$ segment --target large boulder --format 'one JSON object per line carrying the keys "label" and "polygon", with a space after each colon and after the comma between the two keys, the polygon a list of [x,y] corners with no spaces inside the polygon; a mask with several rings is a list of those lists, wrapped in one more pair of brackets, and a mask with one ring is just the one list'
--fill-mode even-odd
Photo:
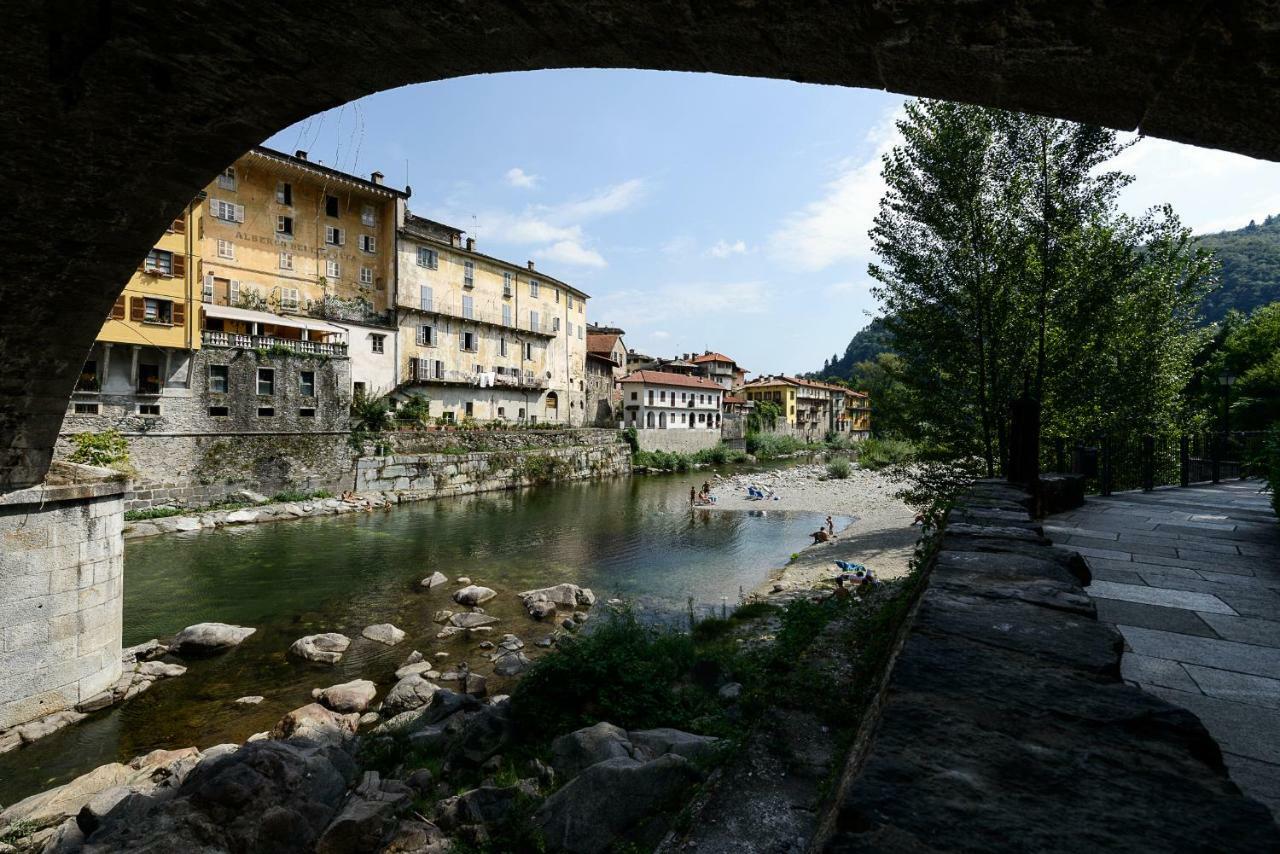
{"label": "large boulder", "polygon": [[214,654],[237,646],[245,639],[254,633],[257,629],[215,622],[207,622],[192,625],[181,630],[169,644],[169,649],[172,653],[184,656],[197,656]]}
{"label": "large boulder", "polygon": [[385,623],[368,626],[364,628],[361,633],[363,637],[392,647],[405,639],[405,632],[391,624]]}
{"label": "large boulder", "polygon": [[313,698],[331,710],[341,713],[361,713],[365,711],[376,695],[376,685],[370,680],[354,680],[322,689],[316,689],[312,692]]}
{"label": "large boulder", "polygon": [[546,800],[534,817],[551,849],[581,854],[600,854],[620,840],[626,839],[642,847],[652,846],[670,821],[661,813],[700,779],[700,774],[688,760],[679,755],[668,754],[646,763],[627,757],[617,757],[592,765]]}
{"label": "large boulder", "polygon": [[571,583],[562,583],[549,587],[527,591],[518,594],[527,607],[529,602],[536,601],[541,597],[548,601],[571,609],[580,606],[591,607],[597,599],[589,588],[583,588]]}
{"label": "large boulder", "polygon": [[501,822],[508,814],[522,796],[532,798],[537,796],[536,784],[530,780],[521,780],[515,786],[503,787],[483,786],[437,802],[437,823],[446,831],[454,831],[462,827],[478,825],[483,826]]}
{"label": "large boulder", "polygon": [[634,757],[643,761],[649,760],[665,754],[676,754],[693,761],[709,758],[722,742],[715,737],[698,735],[671,728],[657,728],[643,731],[632,731],[627,735],[635,751]]}
{"label": "large boulder", "polygon": [[420,583],[423,588],[431,589],[448,583],[448,578],[438,571],[436,571],[430,576],[423,579]]}
{"label": "large boulder", "polygon": [[429,703],[440,687],[428,681],[419,674],[413,673],[399,680],[384,698],[381,709],[384,717],[389,717],[417,709]]}
{"label": "large boulder", "polygon": [[466,612],[452,614],[448,621],[448,625],[465,629],[472,629],[496,624],[501,621],[496,617],[485,614]]}
{"label": "large boulder", "polygon": [[524,671],[531,664],[531,660],[521,651],[500,648],[495,653],[492,658],[495,675],[508,677],[517,675]]}
{"label": "large boulder", "polygon": [[382,780],[377,772],[368,771],[350,794],[339,812],[325,829],[316,847],[317,854],[360,854],[381,849],[380,844],[393,826],[396,814],[408,806],[412,799],[413,792],[407,785],[395,780]]}
{"label": "large boulder", "polygon": [[562,778],[570,778],[592,765],[607,760],[617,758],[633,758],[635,749],[625,730],[607,722],[602,722],[561,736],[552,742],[551,765]]}
{"label": "large boulder", "polygon": [[557,612],[557,607],[556,603],[549,600],[543,594],[538,596],[523,600],[527,614],[537,620],[541,620],[549,618],[554,618]]}
{"label": "large boulder", "polygon": [[441,830],[433,823],[421,820],[401,820],[391,834],[389,840],[379,854],[444,854],[453,846]]}
{"label": "large boulder", "polygon": [[354,737],[359,725],[359,714],[355,713],[343,714],[332,711],[317,703],[312,703],[288,712],[275,726],[271,732],[271,737],[277,739],[303,739],[320,744],[342,744]]}
{"label": "large boulder", "polygon": [[493,599],[498,594],[493,590],[486,587],[474,585],[469,585],[453,593],[454,602],[467,606],[476,606]]}
{"label": "large boulder", "polygon": [[479,766],[491,758],[504,751],[511,742],[513,735],[513,725],[509,715],[509,705],[504,702],[481,707],[478,712],[465,718],[460,734],[449,747],[448,756],[451,763]]}
{"label": "large boulder", "polygon": [[334,664],[339,661],[351,642],[349,638],[339,633],[331,632],[305,636],[295,641],[290,648],[290,654],[308,661],[326,664]]}

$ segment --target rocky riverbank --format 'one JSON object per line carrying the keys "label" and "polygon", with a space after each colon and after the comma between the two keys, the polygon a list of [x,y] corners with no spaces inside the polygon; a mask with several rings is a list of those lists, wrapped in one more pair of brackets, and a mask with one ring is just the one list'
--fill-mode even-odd
{"label": "rocky riverbank", "polygon": [[[710,480],[715,503],[705,508],[721,512],[752,512],[801,511],[851,517],[853,521],[838,532],[833,541],[814,544],[799,551],[791,563],[778,569],[753,592],[767,595],[814,589],[835,576],[834,560],[845,560],[864,564],[882,581],[906,576],[921,529],[913,524],[916,512],[897,496],[904,484],[876,471],[854,468],[847,479],[829,478],[824,465],[814,464],[764,472],[744,473]],[[762,501],[748,498],[748,486],[763,488],[770,497]]]}

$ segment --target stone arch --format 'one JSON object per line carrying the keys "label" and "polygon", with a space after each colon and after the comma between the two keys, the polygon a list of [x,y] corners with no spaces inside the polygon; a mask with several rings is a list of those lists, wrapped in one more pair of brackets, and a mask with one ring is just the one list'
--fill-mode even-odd
{"label": "stone arch", "polygon": [[36,482],[45,472],[69,396],[98,327],[139,259],[195,192],[240,153],[292,122],[367,94],[411,83],[486,72],[581,67],[703,71],[882,89],[1039,112],[1270,158],[1280,157],[1280,67],[1280,11],[1237,0],[1208,5],[1153,1],[1089,6],[1034,0],[1018,3],[815,4],[802,0],[745,3],[513,2],[490,0],[452,6],[409,0],[392,0],[358,9],[337,0],[315,0],[301,17],[291,4],[231,0],[202,7],[144,0],[130,4],[53,2],[15,22],[5,46],[0,143],[7,155],[0,220],[0,337],[0,491]]}

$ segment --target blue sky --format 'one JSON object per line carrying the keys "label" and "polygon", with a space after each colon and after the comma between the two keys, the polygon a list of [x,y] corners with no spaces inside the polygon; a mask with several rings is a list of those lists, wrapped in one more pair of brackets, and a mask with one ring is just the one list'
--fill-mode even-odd
{"label": "blue sky", "polygon": [[[635,71],[571,70],[476,76],[385,91],[313,117],[273,136],[266,144],[291,152],[300,147],[328,165],[361,174],[380,169],[393,186],[412,185],[411,210],[462,228],[477,238],[478,249],[520,263],[533,258],[539,268],[591,293],[590,318],[626,328],[628,346],[657,355],[718,349],[756,374],[813,370],[845,346],[876,308],[865,266],[871,260],[867,233],[880,196],[879,155],[895,142],[893,120],[905,99],[884,92],[715,75]],[[1280,165],[1147,138],[1124,153],[1120,166],[1138,176],[1122,202],[1133,213],[1166,200],[1198,231],[1234,228],[1280,210]]]}

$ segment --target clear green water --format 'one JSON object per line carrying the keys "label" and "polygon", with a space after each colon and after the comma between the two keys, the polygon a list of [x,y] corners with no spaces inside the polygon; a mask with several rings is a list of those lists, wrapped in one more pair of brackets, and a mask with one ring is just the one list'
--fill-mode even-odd
{"label": "clear green water", "polygon": [[[479,672],[488,672],[475,640],[437,641],[431,615],[449,604],[453,584],[424,593],[418,581],[437,569],[452,579],[464,575],[501,593],[485,610],[501,618],[497,633],[514,632],[530,645],[552,629],[525,616],[514,592],[568,581],[592,588],[601,601],[621,596],[656,616],[684,614],[690,596],[701,610],[736,602],[740,588],[752,589],[808,542],[820,516],[766,511],[749,514],[689,509],[688,487],[707,478],[705,473],[609,480],[406,505],[384,511],[166,536],[127,544],[125,560],[124,644],[167,637],[192,622],[217,621],[256,627],[258,631],[233,652],[213,659],[186,661],[187,674],[155,684],[147,693],[24,748],[0,756],[0,804],[11,802],[112,760],[125,760],[151,749],[236,742],[271,726],[284,712],[310,701],[309,690],[356,678],[371,678],[384,690],[392,683],[394,670],[413,651],[450,653],[449,663],[466,660]],[[285,652],[296,637],[322,631],[339,631],[354,639],[346,657],[332,668],[288,660]],[[403,643],[389,648],[359,637],[364,625],[391,621],[409,635]],[[233,699],[253,693],[267,698],[258,706],[236,706]]]}

